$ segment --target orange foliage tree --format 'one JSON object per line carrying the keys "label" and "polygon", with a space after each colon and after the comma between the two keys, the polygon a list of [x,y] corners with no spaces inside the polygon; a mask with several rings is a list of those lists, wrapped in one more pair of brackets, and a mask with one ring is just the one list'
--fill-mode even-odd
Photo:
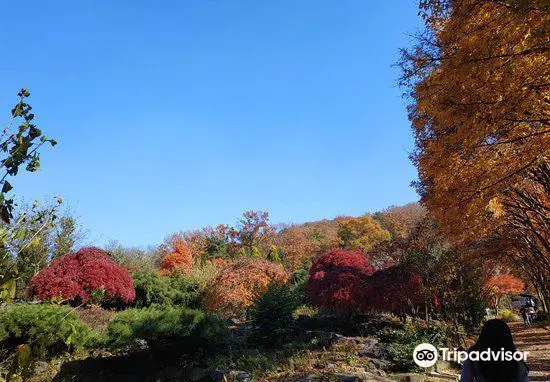
{"label": "orange foliage tree", "polygon": [[492,277],[487,281],[486,286],[489,293],[491,297],[491,301],[494,309],[498,315],[498,310],[501,299],[511,293],[520,293],[524,288],[524,282],[512,275],[508,274],[503,274],[501,275],[496,275]]}
{"label": "orange foliage tree", "polygon": [[348,249],[358,249],[363,251],[367,251],[377,245],[390,239],[390,235],[388,231],[383,228],[379,222],[370,215],[367,214],[357,218],[351,218],[345,219],[339,223],[338,235],[340,239],[341,246]]}
{"label": "orange foliage tree", "polygon": [[175,238],[177,239],[170,240],[170,248],[168,253],[162,258],[161,263],[161,273],[166,274],[176,271],[181,271],[188,272],[191,268],[194,261],[193,256],[190,249],[186,244],[184,240],[180,238]]}
{"label": "orange foliage tree", "polygon": [[257,293],[261,293],[266,290],[270,283],[285,283],[288,279],[288,274],[281,265],[265,260],[246,257],[239,260],[225,264],[207,286],[205,298],[205,310],[216,313],[224,317],[234,317],[243,315],[247,307],[251,305],[254,297]]}
{"label": "orange foliage tree", "polygon": [[446,232],[461,240],[497,232],[503,239],[512,241],[521,262],[536,288],[546,309],[550,308],[550,249],[549,228],[550,204],[548,197],[550,190],[550,105],[547,100],[550,85],[550,46],[548,42],[548,27],[550,14],[547,2],[536,0],[517,1],[451,0],[428,0],[419,2],[427,26],[411,49],[402,51],[403,84],[410,102],[409,115],[415,137],[415,151],[411,157],[418,169],[419,181],[416,185],[424,204]]}

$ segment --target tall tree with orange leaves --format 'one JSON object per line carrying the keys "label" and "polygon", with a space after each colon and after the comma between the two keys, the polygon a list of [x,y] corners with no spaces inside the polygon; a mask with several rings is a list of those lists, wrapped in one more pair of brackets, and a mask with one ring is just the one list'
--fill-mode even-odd
{"label": "tall tree with orange leaves", "polygon": [[526,267],[547,308],[550,303],[550,203],[548,198],[550,186],[550,47],[549,40],[550,6],[546,0],[508,0],[496,1],[474,0],[422,0],[420,10],[427,28],[417,36],[417,44],[410,49],[402,51],[401,65],[403,72],[401,82],[410,101],[409,110],[416,146],[412,159],[418,169],[419,181],[415,184],[423,202],[444,231],[461,240],[495,233],[514,244],[514,251],[510,252],[522,266]]}

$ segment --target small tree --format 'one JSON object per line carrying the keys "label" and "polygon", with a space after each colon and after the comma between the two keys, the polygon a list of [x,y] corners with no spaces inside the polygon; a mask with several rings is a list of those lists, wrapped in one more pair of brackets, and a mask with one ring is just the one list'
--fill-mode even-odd
{"label": "small tree", "polygon": [[393,266],[376,272],[370,277],[367,283],[365,293],[362,309],[366,311],[384,311],[394,313],[404,319],[407,313],[413,313],[416,306],[424,301],[424,287],[421,278],[418,274],[409,271],[400,266]]}
{"label": "small tree", "polygon": [[367,278],[374,272],[374,268],[367,257],[360,251],[349,251],[338,249],[322,255],[312,266],[309,273],[309,277],[306,289],[309,297],[312,303],[317,306],[321,306],[331,310],[343,312],[348,314],[359,310],[364,296],[364,288]]}
{"label": "small tree", "polygon": [[171,245],[172,245],[171,251],[167,255],[162,258],[161,265],[161,273],[166,274],[176,271],[181,271],[188,272],[191,268],[193,264],[194,260],[191,251],[184,241],[183,239],[179,238],[172,241]]}
{"label": "small tree", "polygon": [[510,274],[504,274],[498,275],[492,277],[487,281],[486,286],[489,292],[492,306],[497,315],[501,299],[509,294],[514,293],[519,293],[523,290],[525,286],[523,281]]}
{"label": "small tree", "polygon": [[339,224],[338,236],[340,240],[340,244],[343,248],[367,251],[376,245],[381,243],[390,239],[390,233],[381,226],[379,222],[370,215],[369,214],[356,218],[349,218],[342,221]]}
{"label": "small tree", "polygon": [[[31,94],[24,88],[18,93],[19,101],[11,111],[11,118],[0,134],[0,167],[4,172],[0,179],[0,219],[10,227],[0,229],[0,302],[9,300],[15,296],[16,282],[18,271],[8,240],[26,236],[26,230],[22,227],[26,222],[33,221],[40,222],[44,221],[44,215],[28,216],[20,216],[16,221],[12,222],[15,204],[11,192],[13,187],[8,180],[18,174],[20,167],[25,165],[25,169],[30,172],[36,171],[40,165],[39,149],[47,142],[53,146],[58,142],[52,139],[48,139],[33,122],[35,115],[31,113],[32,107],[25,101]],[[54,208],[49,215],[54,221]],[[36,243],[35,236],[30,238]]]}
{"label": "small tree", "polygon": [[246,310],[253,302],[255,296],[264,292],[271,283],[285,283],[288,279],[288,275],[281,265],[265,260],[245,257],[236,261],[225,264],[216,275],[209,283],[206,289],[205,302],[205,307],[207,311],[214,312],[226,317],[242,316]]}
{"label": "small tree", "polygon": [[119,301],[125,303],[133,301],[135,297],[135,291],[132,284],[132,280],[128,272],[113,262],[107,253],[97,247],[81,248],[78,252],[54,260],[50,266],[44,269],[32,278],[31,283],[32,288],[39,300],[62,299],[72,304],[85,303],[90,297],[98,294],[104,296],[109,303]]}

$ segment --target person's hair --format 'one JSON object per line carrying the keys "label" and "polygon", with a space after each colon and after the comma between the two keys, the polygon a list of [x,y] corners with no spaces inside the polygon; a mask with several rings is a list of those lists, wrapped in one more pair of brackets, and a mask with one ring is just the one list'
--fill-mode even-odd
{"label": "person's hair", "polygon": [[[493,351],[499,351],[501,350],[515,352],[516,350],[510,329],[504,321],[497,319],[491,319],[484,324],[476,344],[470,349],[479,352],[489,349]],[[480,373],[487,382],[496,382],[515,381],[518,373],[519,362],[514,360],[508,361],[496,361],[492,359],[488,361],[478,361]]]}

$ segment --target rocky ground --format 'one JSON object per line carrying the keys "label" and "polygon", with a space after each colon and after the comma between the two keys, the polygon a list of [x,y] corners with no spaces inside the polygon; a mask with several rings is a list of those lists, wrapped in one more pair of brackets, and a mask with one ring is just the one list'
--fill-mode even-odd
{"label": "rocky ground", "polygon": [[[197,361],[195,356],[192,361],[186,356],[171,357],[179,348],[168,349],[162,354],[145,350],[130,355],[91,357],[82,360],[58,361],[54,363],[39,363],[34,381],[48,381],[52,379],[59,381],[196,381],[218,381],[222,382],[237,381],[286,381],[290,382],[327,381],[355,382],[364,381],[384,382],[388,381],[419,382],[457,381],[459,370],[454,366],[440,361],[429,374],[393,372],[386,345],[374,335],[357,336],[343,335],[333,330],[306,330],[286,348],[269,351],[256,349],[249,343],[245,343],[242,348],[234,350],[234,357],[225,361],[221,359],[204,359]],[[530,352],[528,361],[531,381],[550,381],[550,328],[538,325],[526,329],[521,323],[512,323],[511,326],[518,350]],[[238,327],[232,339],[234,347],[240,343],[239,334],[245,341],[247,328]]]}

